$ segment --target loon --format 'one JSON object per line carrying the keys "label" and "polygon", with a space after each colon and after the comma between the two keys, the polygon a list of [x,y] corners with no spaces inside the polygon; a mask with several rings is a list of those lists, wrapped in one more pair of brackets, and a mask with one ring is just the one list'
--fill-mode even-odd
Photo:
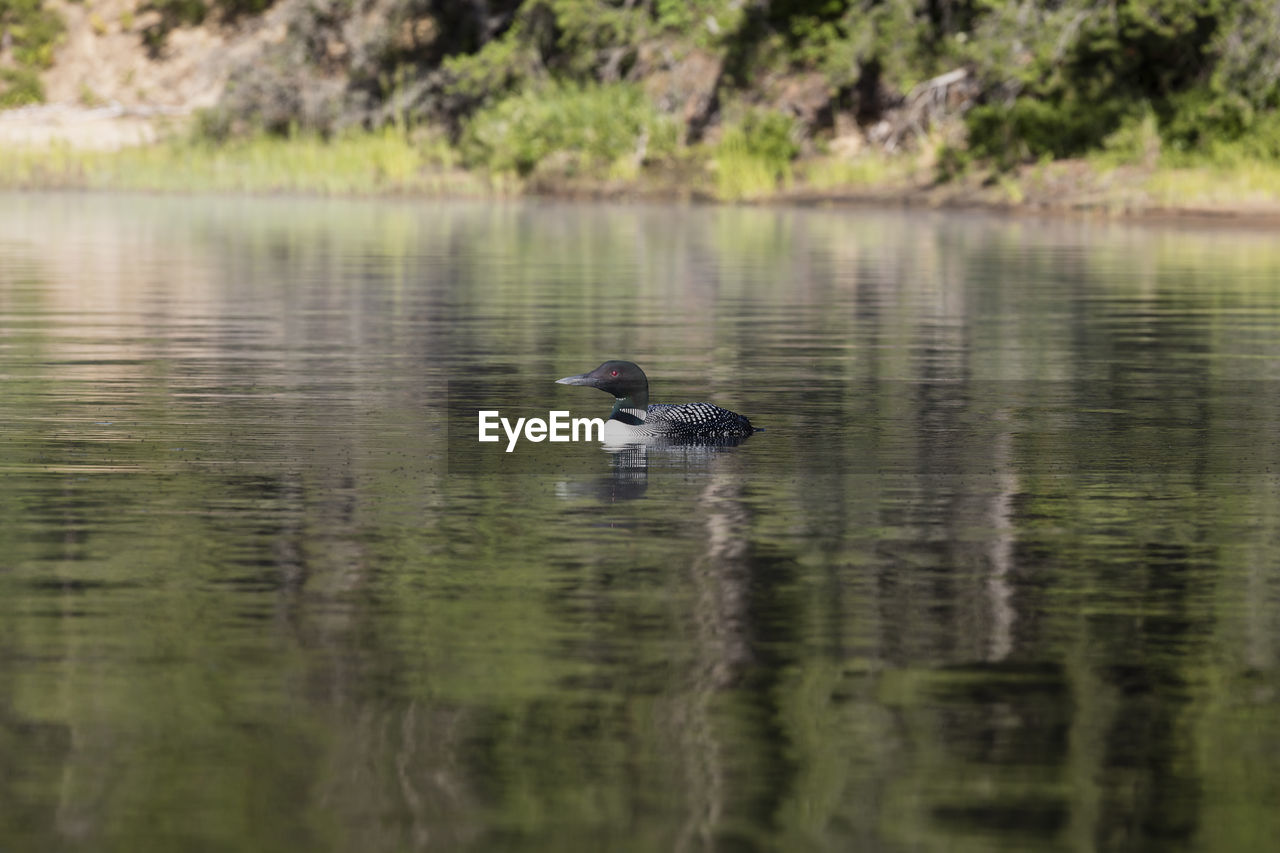
{"label": "loon", "polygon": [[590,386],[607,392],[615,397],[615,403],[605,427],[605,441],[626,441],[639,442],[651,439],[661,439],[682,442],[712,442],[741,440],[756,431],[746,417],[706,402],[671,405],[648,403],[648,379],[638,365],[628,361],[612,360],[604,363],[591,372],[557,379],[557,384]]}

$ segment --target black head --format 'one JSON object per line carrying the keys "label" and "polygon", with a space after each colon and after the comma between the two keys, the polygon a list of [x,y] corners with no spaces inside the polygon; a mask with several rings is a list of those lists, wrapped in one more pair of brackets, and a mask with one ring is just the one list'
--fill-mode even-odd
{"label": "black head", "polygon": [[617,399],[622,407],[642,409],[648,405],[648,389],[647,378],[639,366],[631,362],[614,360],[605,362],[594,370],[588,373],[571,376],[556,380],[558,384],[591,386],[607,392]]}

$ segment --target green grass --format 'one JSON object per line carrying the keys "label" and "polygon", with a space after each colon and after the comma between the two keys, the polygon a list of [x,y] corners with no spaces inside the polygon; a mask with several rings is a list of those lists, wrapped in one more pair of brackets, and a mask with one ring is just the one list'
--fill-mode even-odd
{"label": "green grass", "polygon": [[1224,165],[1159,167],[1144,181],[1144,189],[1156,204],[1163,207],[1200,207],[1212,209],[1235,209],[1246,210],[1263,207],[1274,208],[1280,204],[1280,162],[1253,161]]}
{"label": "green grass", "polygon": [[[440,137],[389,130],[344,135],[328,141],[308,134],[288,138],[261,136],[218,144],[176,138],[155,144],[107,152],[75,149],[66,144],[2,149],[0,153],[0,188],[72,188],[124,190],[496,197],[516,196],[530,189],[555,192],[557,182],[530,182],[509,172],[462,168],[461,154]],[[1151,134],[1138,124],[1133,139],[1119,139],[1108,153],[1085,161],[1043,163],[1017,173],[996,173],[986,188],[980,180],[969,181],[974,202],[1071,208],[1086,207],[1118,214],[1171,209],[1273,212],[1280,209],[1280,163],[1266,159],[1222,158],[1214,160],[1162,153],[1154,166],[1142,162],[1152,157]],[[723,201],[776,199],[790,192],[874,191],[885,195],[926,186],[930,168],[928,151],[890,156],[869,150],[852,157],[822,156],[792,161],[786,146],[753,140],[739,126],[728,131],[717,146],[677,149],[673,157],[685,156],[695,184]],[[640,168],[626,143],[627,153],[614,158],[599,157],[594,174],[581,179],[644,196],[665,191],[678,195],[661,169]],[[563,156],[552,151],[545,156],[556,161]]]}
{"label": "green grass", "polygon": [[487,180],[454,167],[454,154],[444,141],[412,138],[390,128],[382,132],[347,135],[329,141],[309,136],[286,138],[263,136],[216,145],[176,140],[107,152],[74,149],[67,145],[6,149],[0,160],[0,186],[15,188],[74,188],[179,191],[290,192],[329,194],[386,194],[489,195],[508,194],[516,187]]}
{"label": "green grass", "polygon": [[783,166],[753,154],[745,149],[734,140],[730,140],[729,145],[722,144],[714,157],[713,163],[716,197],[725,201],[759,200],[775,195],[780,187],[784,188],[789,184],[790,174],[789,165]]}
{"label": "green grass", "polygon": [[918,162],[920,158],[912,154],[892,156],[873,149],[862,152],[851,158],[841,157],[824,157],[801,163],[797,168],[798,182],[805,188],[820,192],[833,192],[844,190],[880,189],[901,186],[919,178],[923,167]]}
{"label": "green grass", "polygon": [[718,199],[729,201],[763,199],[777,194],[778,190],[790,188],[793,175],[792,162],[799,153],[794,123],[790,117],[776,112],[755,112],[747,115],[741,123],[728,127],[712,152],[711,163],[715,179],[715,193]]}

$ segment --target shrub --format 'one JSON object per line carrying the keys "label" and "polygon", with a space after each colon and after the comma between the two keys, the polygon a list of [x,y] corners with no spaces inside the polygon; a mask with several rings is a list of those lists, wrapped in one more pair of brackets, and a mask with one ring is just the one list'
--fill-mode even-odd
{"label": "shrub", "polygon": [[44,93],[38,75],[29,69],[16,68],[0,69],[0,108],[11,108],[33,103],[41,103],[44,99]]}
{"label": "shrub", "polygon": [[761,112],[749,113],[741,124],[727,128],[714,152],[717,193],[723,199],[740,199],[756,197],[767,194],[776,189],[779,183],[790,180],[792,162],[799,152],[799,146],[795,138],[797,130],[793,118],[781,112]]}
{"label": "shrub", "polygon": [[0,33],[7,32],[13,39],[13,55],[20,67],[35,68],[47,68],[52,62],[53,50],[64,31],[64,25],[60,16],[54,11],[46,8],[42,0],[0,0]]}
{"label": "shrub", "polygon": [[988,104],[976,107],[967,114],[965,122],[968,130],[970,149],[975,156],[992,159],[1000,168],[1008,168],[1020,162],[1045,157],[1068,157],[1098,147],[1106,137],[1115,131],[1126,117],[1136,110],[1136,105],[1117,100],[1086,104],[1076,100],[1065,101],[1040,100],[1023,96],[1010,105]]}
{"label": "shrub", "polygon": [[669,154],[675,147],[676,129],[672,121],[661,116],[637,87],[625,84],[588,87],[561,85],[538,92],[531,91],[509,97],[477,112],[465,127],[459,144],[465,162],[497,172],[514,172],[525,177],[554,155],[566,174],[606,174],[615,163],[626,158],[652,159]]}
{"label": "shrub", "polygon": [[1123,121],[1118,129],[1102,140],[1103,155],[1101,159],[1115,164],[1155,166],[1160,158],[1162,144],[1157,117],[1151,107],[1147,108]]}

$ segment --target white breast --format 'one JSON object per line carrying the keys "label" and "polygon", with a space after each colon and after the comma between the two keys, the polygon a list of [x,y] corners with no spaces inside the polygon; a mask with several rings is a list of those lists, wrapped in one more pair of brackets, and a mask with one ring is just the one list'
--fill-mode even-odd
{"label": "white breast", "polygon": [[607,448],[615,448],[645,441],[652,437],[650,432],[642,426],[630,425],[614,419],[610,419],[605,422],[602,440],[603,445]]}

